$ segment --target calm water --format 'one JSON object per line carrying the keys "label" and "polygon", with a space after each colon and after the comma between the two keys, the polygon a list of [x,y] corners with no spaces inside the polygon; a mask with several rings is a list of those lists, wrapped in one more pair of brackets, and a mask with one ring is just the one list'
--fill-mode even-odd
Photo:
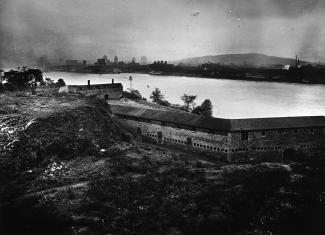
{"label": "calm water", "polygon": [[155,88],[159,88],[165,96],[165,99],[172,103],[182,103],[179,97],[185,94],[197,95],[196,103],[200,104],[204,99],[209,98],[214,106],[213,113],[214,117],[235,118],[273,117],[284,116],[296,116],[319,115],[325,115],[325,85],[310,85],[279,83],[242,81],[236,80],[216,79],[170,76],[156,76],[145,74],[84,74],[60,72],[44,73],[44,77],[49,77],[55,80],[62,77],[66,83],[70,85],[83,85],[87,84],[87,80],[91,80],[91,84],[106,83],[110,83],[112,79],[123,84],[125,90],[130,87],[129,76],[133,77],[132,87],[139,90],[142,95],[148,99],[151,93]]}

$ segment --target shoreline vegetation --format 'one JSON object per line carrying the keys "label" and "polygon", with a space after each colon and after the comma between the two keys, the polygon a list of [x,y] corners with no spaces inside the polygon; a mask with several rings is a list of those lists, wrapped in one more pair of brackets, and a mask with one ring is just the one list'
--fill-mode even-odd
{"label": "shoreline vegetation", "polygon": [[[296,156],[283,162],[245,162],[232,164],[200,154],[192,153],[147,142],[141,138],[120,119],[112,114],[109,104],[104,101],[78,94],[58,94],[58,87],[64,83],[49,81],[42,87],[29,77],[18,85],[15,80],[10,80],[6,87],[14,90],[0,92],[0,233],[5,235],[18,234],[99,234],[172,234],[176,235],[215,234],[322,234],[325,230],[325,156],[319,158]],[[159,89],[152,93],[155,108],[168,108],[158,104],[165,101]],[[183,94],[184,109],[194,110],[194,96]],[[131,103],[145,105],[146,101],[134,98]],[[30,72],[22,71],[19,76],[30,75]],[[36,88],[32,93],[30,86]]]}

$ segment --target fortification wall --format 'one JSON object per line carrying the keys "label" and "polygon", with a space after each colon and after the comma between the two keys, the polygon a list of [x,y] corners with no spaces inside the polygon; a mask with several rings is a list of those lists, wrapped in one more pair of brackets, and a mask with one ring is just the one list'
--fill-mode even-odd
{"label": "fortification wall", "polygon": [[265,158],[269,155],[274,160],[281,158],[284,151],[291,148],[297,150],[301,150],[307,153],[316,150],[324,148],[325,144],[325,133],[323,128],[302,128],[300,129],[289,129],[277,130],[255,131],[248,131],[248,140],[242,140],[242,134],[239,132],[235,132],[231,133],[230,144],[230,150],[233,160],[236,159]]}
{"label": "fortification wall", "polygon": [[117,99],[122,97],[122,90],[118,89],[96,89],[91,90],[88,90],[76,91],[83,94],[87,96],[96,96],[103,99],[107,98],[110,99]]}
{"label": "fortification wall", "polygon": [[123,118],[129,127],[134,128],[137,133],[142,135],[146,139],[156,143],[180,147],[192,151],[199,152],[203,152],[216,157],[221,157],[233,162],[253,160],[264,160],[275,161],[282,160],[283,152],[289,149],[301,150],[306,153],[311,153],[317,151],[324,151],[325,145],[325,133],[324,128],[313,128],[289,129],[277,130],[255,131],[248,131],[247,139],[243,139],[242,132],[234,132],[226,134],[207,133],[202,130],[197,129],[193,131],[188,128],[170,124],[166,125],[158,121],[146,121],[132,120],[128,118]]}
{"label": "fortification wall", "polygon": [[228,149],[228,135],[214,134],[210,134],[198,131],[185,130],[180,128],[167,126],[163,126],[158,123],[141,122],[127,119],[124,119],[125,123],[130,127],[136,129],[138,134],[140,134],[145,138],[157,143],[179,147],[189,150],[197,152],[204,152],[208,154],[219,158],[228,159],[229,152]]}

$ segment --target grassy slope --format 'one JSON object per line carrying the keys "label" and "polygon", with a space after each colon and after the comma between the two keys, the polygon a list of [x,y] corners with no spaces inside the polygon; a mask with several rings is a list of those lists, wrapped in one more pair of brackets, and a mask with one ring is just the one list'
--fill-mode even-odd
{"label": "grassy slope", "polygon": [[268,230],[278,231],[271,219],[279,212],[272,209],[276,206],[282,210],[283,195],[287,195],[286,188],[292,173],[289,168],[280,164],[232,165],[214,161],[202,161],[203,157],[150,144],[137,142],[120,123],[111,117],[108,106],[103,102],[78,96],[61,96],[42,93],[36,96],[17,94],[1,95],[0,157],[1,163],[0,168],[1,191],[0,234],[108,234],[205,234],[264,233]]}

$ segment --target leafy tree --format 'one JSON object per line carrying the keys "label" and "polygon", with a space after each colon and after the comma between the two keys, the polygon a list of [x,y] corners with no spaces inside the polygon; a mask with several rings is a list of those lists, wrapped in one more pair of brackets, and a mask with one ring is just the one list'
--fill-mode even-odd
{"label": "leafy tree", "polygon": [[150,97],[150,100],[151,98],[153,102],[158,104],[162,102],[164,99],[164,95],[162,94],[160,89],[159,88],[155,88],[155,89],[152,93]]}
{"label": "leafy tree", "polygon": [[54,80],[53,80],[50,78],[45,78],[45,85],[48,86],[53,86],[55,84]]}
{"label": "leafy tree", "polygon": [[153,102],[163,106],[170,106],[170,103],[168,101],[164,100],[164,96],[161,92],[159,88],[157,88],[152,92],[152,96],[151,94],[150,99],[152,99]]}
{"label": "leafy tree", "polygon": [[10,90],[23,90],[28,88],[31,89],[32,93],[35,94],[36,90],[37,82],[41,83],[43,80],[43,74],[41,70],[37,69],[30,69],[26,67],[22,67],[22,68],[18,67],[17,70],[11,70],[7,72],[4,72],[3,79],[7,82],[6,87]]}
{"label": "leafy tree", "polygon": [[42,86],[53,87],[61,87],[66,85],[66,84],[62,78],[60,78],[56,81],[58,82],[56,82],[50,78],[45,78],[45,79],[41,84]]}
{"label": "leafy tree", "polygon": [[192,111],[193,114],[201,115],[202,109],[201,111],[201,106],[196,106]]}
{"label": "leafy tree", "polygon": [[142,97],[139,91],[137,90],[132,89],[130,92],[136,96],[140,99],[142,98]]}
{"label": "leafy tree", "polygon": [[212,112],[213,106],[210,100],[211,99],[205,99],[200,106],[195,107],[192,112],[192,113],[200,115],[207,117],[212,117]]}
{"label": "leafy tree", "polygon": [[158,102],[159,105],[166,106],[170,106],[170,103],[166,100],[162,100]]}
{"label": "leafy tree", "polygon": [[201,105],[202,113],[204,116],[208,117],[212,117],[213,107],[212,103],[210,99],[205,99]]}
{"label": "leafy tree", "polygon": [[195,95],[190,95],[184,94],[184,95],[180,97],[183,102],[184,102],[184,106],[185,110],[189,112],[191,110],[192,110],[195,105],[194,100],[198,97]]}
{"label": "leafy tree", "polygon": [[61,87],[65,86],[66,84],[62,78],[59,78],[57,82],[56,81],[56,86]]}

